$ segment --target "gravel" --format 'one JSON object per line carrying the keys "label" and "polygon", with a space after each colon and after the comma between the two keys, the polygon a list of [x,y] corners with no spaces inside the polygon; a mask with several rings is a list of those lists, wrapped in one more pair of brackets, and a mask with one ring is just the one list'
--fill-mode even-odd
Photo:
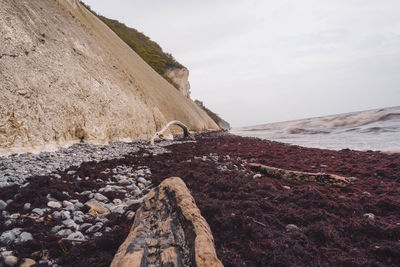
{"label": "gravel", "polygon": [[[109,221],[114,221],[118,218],[128,218],[133,220],[135,212],[129,209],[136,209],[152,186],[151,178],[152,172],[147,166],[133,166],[117,165],[103,171],[104,177],[92,177],[88,174],[83,174],[76,170],[82,163],[91,161],[95,163],[116,159],[122,159],[127,155],[140,157],[168,153],[170,152],[164,147],[172,144],[184,143],[170,141],[151,146],[145,141],[139,141],[132,143],[117,142],[104,146],[100,146],[88,144],[77,144],[67,148],[63,148],[55,152],[43,152],[39,154],[26,153],[18,155],[0,156],[0,190],[12,190],[16,192],[12,199],[0,199],[0,208],[3,230],[0,236],[0,246],[4,246],[4,250],[8,251],[12,254],[18,252],[13,250],[13,246],[29,246],[30,242],[40,242],[44,232],[40,229],[47,225],[46,231],[61,238],[85,239],[89,241],[104,237],[105,232],[116,231],[118,225],[111,225]],[[31,200],[33,185],[45,176],[52,181],[44,186],[48,191],[38,199],[37,197]],[[95,211],[91,211],[83,204],[91,199],[108,208],[109,212],[104,214],[99,214]],[[91,183],[95,182],[91,188],[84,187],[81,192],[75,183],[80,181]],[[80,246],[82,242],[73,242],[73,246]]]}
{"label": "gravel", "polygon": [[[120,142],[115,142],[108,145],[98,145],[83,143],[75,144],[67,148],[63,148],[54,152],[42,152],[38,154],[30,153],[18,154],[14,154],[6,156],[0,156],[0,188],[7,187],[14,185],[24,185],[28,177],[34,176],[51,175],[60,180],[61,176],[56,172],[64,171],[73,166],[78,166],[84,162],[92,161],[97,162],[114,159],[121,159],[130,154],[139,152],[141,149],[145,149],[145,154],[150,154],[157,155],[170,152],[164,146],[181,143],[181,141],[167,141],[160,143],[156,146],[152,146],[145,140],[139,140],[130,143]],[[68,171],[68,175],[75,175],[74,171]]]}

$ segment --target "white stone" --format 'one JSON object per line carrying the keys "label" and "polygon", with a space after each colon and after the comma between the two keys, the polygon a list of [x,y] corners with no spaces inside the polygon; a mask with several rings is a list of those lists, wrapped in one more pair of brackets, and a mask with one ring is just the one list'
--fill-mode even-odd
{"label": "white stone", "polygon": [[263,176],[260,174],[255,174],[253,177],[253,179],[261,178]]}
{"label": "white stone", "polygon": [[31,207],[31,203],[25,203],[23,209],[25,210],[29,210]]}
{"label": "white stone", "polygon": [[1,234],[0,239],[0,243],[4,245],[9,245],[13,243],[17,237],[17,236],[11,229],[10,231],[6,231]]}
{"label": "white stone", "polygon": [[18,240],[18,242],[23,243],[34,239],[31,233],[27,232],[22,232],[19,237]]}
{"label": "white stone", "polygon": [[4,260],[5,264],[11,267],[16,265],[18,261],[18,258],[16,256],[10,255],[11,256],[6,256]]}
{"label": "white stone", "polygon": [[59,202],[55,201],[50,201],[46,204],[50,207],[53,208],[61,208],[62,206],[63,205]]}
{"label": "white stone", "polygon": [[367,220],[372,221],[376,220],[375,219],[375,215],[371,213],[366,213],[363,215]]}
{"label": "white stone", "polygon": [[289,224],[287,225],[286,226],[286,231],[298,231],[300,230],[299,227],[293,224]]}
{"label": "white stone", "polygon": [[108,201],[108,198],[105,196],[99,193],[95,193],[94,198],[98,201],[104,202]]}
{"label": "white stone", "polygon": [[61,230],[56,233],[57,235],[62,237],[66,237],[72,233],[73,232],[69,229],[63,229]]}
{"label": "white stone", "polygon": [[63,206],[65,207],[69,206],[74,204],[73,203],[69,201],[65,200],[63,202]]}

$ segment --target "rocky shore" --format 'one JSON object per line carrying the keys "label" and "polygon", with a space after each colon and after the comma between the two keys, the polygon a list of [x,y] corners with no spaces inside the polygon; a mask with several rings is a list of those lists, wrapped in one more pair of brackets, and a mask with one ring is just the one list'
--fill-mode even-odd
{"label": "rocky shore", "polygon": [[[15,155],[0,158],[0,252],[2,264],[27,261],[42,266],[109,266],[117,250],[127,236],[137,210],[147,192],[168,177],[177,176],[182,178],[191,192],[202,214],[208,223],[214,236],[217,255],[225,266],[260,266],[273,265],[290,266],[294,263],[299,266],[342,265],[370,265],[399,266],[400,259],[400,154],[388,155],[371,151],[362,152],[349,150],[334,151],[294,146],[252,138],[239,137],[220,132],[197,135],[195,141],[161,142],[152,147],[145,141],[130,143],[115,143],[108,146],[99,146],[80,144],[55,152]],[[252,162],[289,170],[309,172],[325,172],[346,177],[351,183],[343,188],[311,183],[294,184],[253,172],[247,165]]]}

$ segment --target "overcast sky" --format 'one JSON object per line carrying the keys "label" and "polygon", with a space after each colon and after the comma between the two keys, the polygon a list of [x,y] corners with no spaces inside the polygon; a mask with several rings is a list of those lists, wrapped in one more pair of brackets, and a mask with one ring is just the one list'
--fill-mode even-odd
{"label": "overcast sky", "polygon": [[110,18],[116,19],[146,34],[190,70],[191,95],[193,99],[200,99],[210,108],[236,127],[347,112],[400,105],[400,0],[283,0],[279,1],[259,0],[205,0],[201,1],[187,0],[151,0],[147,1],[123,0],[83,0],[97,12]]}

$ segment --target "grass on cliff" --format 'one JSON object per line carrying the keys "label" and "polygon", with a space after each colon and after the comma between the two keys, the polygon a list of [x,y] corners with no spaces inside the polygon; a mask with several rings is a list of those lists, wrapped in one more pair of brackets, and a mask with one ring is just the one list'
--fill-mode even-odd
{"label": "grass on cliff", "polygon": [[199,100],[195,100],[194,102],[208,114],[214,121],[219,127],[220,125],[220,123],[222,120],[220,116],[209,109],[205,106],[203,102]]}
{"label": "grass on cliff", "polygon": [[171,54],[164,52],[160,46],[156,42],[152,41],[149,37],[135,29],[129,27],[122,23],[117,20],[110,19],[98,14],[92,10],[89,6],[82,2],[81,2],[87,9],[95,15],[101,20],[112,30],[131,48],[148,64],[157,72],[162,76],[170,83],[176,87],[177,87],[170,78],[166,76],[166,70],[173,68],[184,68],[184,66],[175,60],[175,59]]}

